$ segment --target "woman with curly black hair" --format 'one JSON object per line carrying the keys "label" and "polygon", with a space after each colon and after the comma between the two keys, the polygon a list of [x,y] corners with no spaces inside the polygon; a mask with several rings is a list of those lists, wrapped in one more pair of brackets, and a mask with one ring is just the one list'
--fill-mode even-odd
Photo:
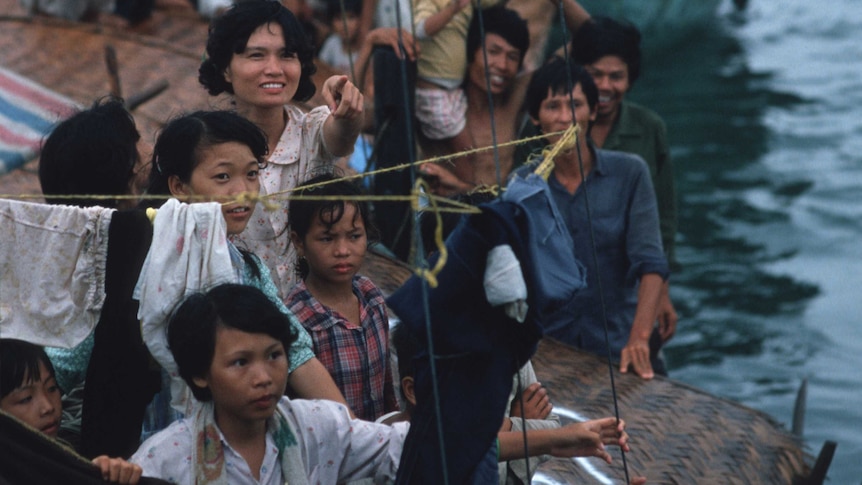
{"label": "woman with curly black hair", "polygon": [[[311,79],[316,70],[313,60],[314,50],[296,17],[278,1],[254,0],[239,3],[214,20],[210,28],[205,57],[199,69],[199,80],[213,97],[225,92],[231,95],[237,112],[253,122],[266,133],[268,141],[268,167],[261,172],[260,195],[290,190],[301,180],[308,178],[310,171],[320,166],[330,164],[338,157],[350,154],[363,123],[363,94],[344,76],[331,76],[322,85],[322,96],[327,105],[305,112],[291,102],[308,100],[315,94],[315,86]],[[261,257],[270,269],[283,299],[293,285],[295,252],[290,245],[287,230],[287,210],[285,204],[282,210],[266,212],[259,205],[246,230],[238,238],[248,249]]]}

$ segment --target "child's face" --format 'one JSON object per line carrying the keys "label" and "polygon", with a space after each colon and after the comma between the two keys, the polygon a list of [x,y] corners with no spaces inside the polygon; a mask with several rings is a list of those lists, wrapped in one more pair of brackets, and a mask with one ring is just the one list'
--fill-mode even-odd
{"label": "child's face", "polygon": [[[359,18],[355,13],[349,12],[344,14],[344,18],[339,14],[332,18],[331,25],[332,30],[344,41],[349,43],[355,41],[359,28]],[[345,17],[346,19],[346,31],[345,28]]]}
{"label": "child's face", "polygon": [[208,387],[212,394],[216,412],[216,420],[222,430],[254,427],[265,423],[266,419],[272,416],[281,397],[284,393],[288,376],[288,363],[285,350],[282,343],[266,334],[250,333],[220,325],[217,329],[214,355],[207,376],[194,378],[194,383],[201,387]]}
{"label": "child's face", "polygon": [[266,108],[281,107],[292,100],[297,90],[302,71],[301,64],[296,54],[286,54],[282,27],[274,22],[259,27],[250,36],[244,51],[233,56],[229,65],[224,74],[226,81],[232,84],[238,108],[252,107],[257,108]]}
{"label": "child's face", "polygon": [[53,375],[49,373],[44,364],[39,362],[39,370],[40,380],[36,381],[26,375],[23,384],[11,392],[0,400],[0,408],[4,411],[53,438],[57,436],[62,412],[61,393]]}
{"label": "child's face", "polygon": [[367,247],[367,238],[365,226],[361,215],[357,215],[357,207],[350,203],[344,203],[344,214],[337,223],[329,227],[321,221],[319,215],[315,217],[304,240],[300,241],[295,237],[295,241],[299,255],[306,258],[309,268],[309,277],[323,282],[334,283],[350,282],[361,266]]}
{"label": "child's face", "polygon": [[[186,195],[207,196],[218,202],[226,202],[231,198],[243,193],[257,196],[259,189],[259,165],[249,147],[239,142],[227,142],[212,146],[199,152],[200,161],[193,170],[188,183],[184,183],[177,177],[172,177],[170,187],[173,195]],[[250,202],[237,203],[233,202],[222,206],[222,212],[226,222],[228,234],[239,234],[244,230],[252,214],[254,206]],[[192,202],[200,202],[200,199],[193,199]]]}

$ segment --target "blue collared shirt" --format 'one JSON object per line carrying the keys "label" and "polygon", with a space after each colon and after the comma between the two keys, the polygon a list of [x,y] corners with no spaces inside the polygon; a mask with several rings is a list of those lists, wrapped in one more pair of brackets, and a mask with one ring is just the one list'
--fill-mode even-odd
{"label": "blue collared shirt", "polygon": [[[666,279],[669,273],[668,265],[662,247],[656,199],[647,166],[640,157],[620,152],[595,149],[596,159],[595,166],[573,195],[552,174],[548,181],[553,198],[572,237],[575,255],[586,268],[588,286],[576,294],[571,304],[544,318],[546,334],[575,346],[605,356],[606,350],[601,300],[598,289],[600,277],[607,314],[611,353],[615,359],[619,359],[621,351],[628,341],[637,305],[637,288],[642,275],[654,273]],[[518,175],[534,169],[534,164],[518,169]],[[596,251],[593,250],[591,231],[595,239]],[[589,197],[589,219],[585,197]]]}

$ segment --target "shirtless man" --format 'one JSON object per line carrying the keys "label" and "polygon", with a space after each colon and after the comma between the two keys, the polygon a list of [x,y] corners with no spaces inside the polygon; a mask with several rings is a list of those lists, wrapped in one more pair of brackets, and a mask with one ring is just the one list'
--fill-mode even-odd
{"label": "shirtless man", "polygon": [[[502,7],[494,7],[482,11],[490,82],[490,95],[493,105],[497,144],[515,140],[524,118],[523,103],[526,89],[533,72],[521,72],[524,57],[529,46],[529,35],[526,22],[513,10]],[[440,164],[425,164],[420,169],[423,174],[434,182],[433,187],[438,194],[449,196],[470,191],[477,186],[504,183],[513,166],[514,146],[498,148],[500,163],[500,173],[498,178],[494,150],[487,150]],[[477,14],[473,20],[467,38],[468,67],[464,88],[468,103],[466,125],[472,145],[456,147],[458,152],[478,147],[488,147],[494,144],[491,126],[491,108]],[[574,0],[563,0],[567,27],[576,31],[591,16]],[[446,145],[421,139],[425,158],[446,154]]]}

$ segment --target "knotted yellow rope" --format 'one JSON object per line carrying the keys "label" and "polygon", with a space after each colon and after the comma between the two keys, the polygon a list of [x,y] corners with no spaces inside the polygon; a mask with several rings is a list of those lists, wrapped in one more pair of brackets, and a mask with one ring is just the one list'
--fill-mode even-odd
{"label": "knotted yellow rope", "polygon": [[[436,219],[434,242],[440,255],[433,268],[414,268],[415,274],[425,279],[433,289],[439,285],[437,278],[448,260],[448,253],[443,240],[443,227],[441,214],[445,212],[460,213],[480,213],[479,209],[472,205],[431,194],[429,185],[422,179],[418,179],[409,195],[361,195],[348,197],[340,196],[286,195],[296,189],[291,189],[264,195],[246,192],[231,196],[218,197],[199,195],[191,195],[183,197],[183,201],[220,201],[224,205],[243,203],[253,204],[261,203],[268,212],[281,208],[278,201],[287,200],[393,201],[401,201],[410,202],[414,211],[418,211],[420,197],[426,198]],[[561,134],[561,138],[553,145],[546,148],[542,153],[543,160],[534,171],[547,180],[554,167],[553,161],[560,152],[574,147],[577,140],[578,126],[574,124],[563,132],[550,133],[550,135]],[[302,186],[303,190],[342,180],[350,180],[403,169],[411,166],[447,160],[487,150],[493,147],[483,147],[454,154],[437,157],[345,177],[308,186]],[[111,195],[95,194],[73,195],[11,194],[0,194],[0,198],[27,199],[77,198],[94,200],[147,199],[164,199],[166,195]],[[480,193],[487,192],[497,196],[502,188],[497,185],[483,185],[475,188],[471,193]],[[502,147],[524,143],[549,136],[544,134],[498,145]],[[147,209],[146,214],[152,223],[156,213],[156,209]]]}
{"label": "knotted yellow rope", "polygon": [[562,135],[556,143],[545,148],[542,152],[543,161],[533,171],[547,181],[555,166],[554,161],[558,154],[562,151],[570,150],[575,147],[578,138],[577,135],[580,130],[578,124],[572,124]]}
{"label": "knotted yellow rope", "polygon": [[[426,280],[431,288],[436,288],[438,285],[437,276],[442,270],[446,263],[448,257],[448,253],[443,240],[443,224],[440,210],[437,204],[438,198],[432,195],[428,200],[432,208],[436,221],[436,225],[434,235],[434,241],[439,254],[437,261],[434,267],[429,269],[418,267],[413,269],[416,275]],[[417,179],[413,189],[414,200],[413,207],[414,213],[420,210],[418,202],[423,193],[430,193],[430,188],[427,182],[422,179]],[[415,260],[415,251],[417,246],[414,244],[411,248],[411,260]]]}

